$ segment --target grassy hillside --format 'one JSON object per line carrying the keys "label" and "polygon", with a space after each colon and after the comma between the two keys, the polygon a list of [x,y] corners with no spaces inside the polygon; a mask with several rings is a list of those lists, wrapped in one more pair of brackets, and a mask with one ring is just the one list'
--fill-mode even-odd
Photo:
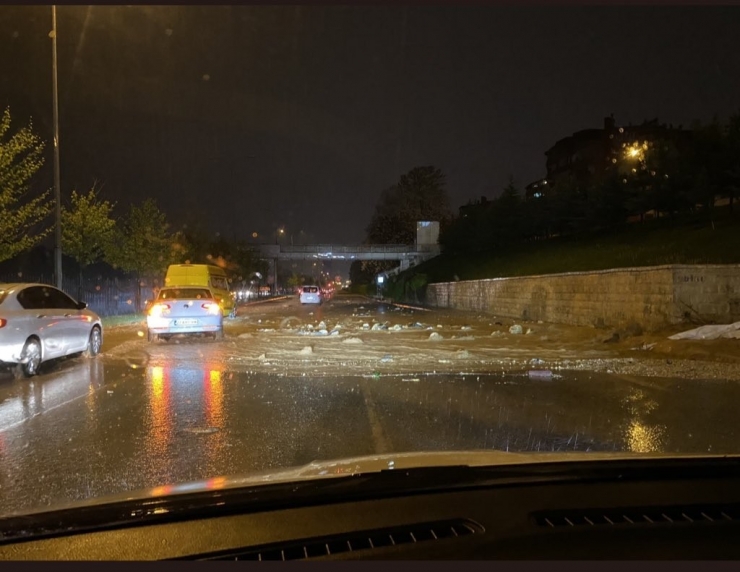
{"label": "grassy hillside", "polygon": [[740,263],[740,216],[724,214],[713,221],[686,218],[680,221],[657,220],[612,233],[598,233],[519,245],[504,251],[451,256],[444,255],[416,267],[401,275],[407,280],[415,273],[426,273],[428,283],[458,279],[463,280],[556,273],[679,263],[694,264],[721,263]]}

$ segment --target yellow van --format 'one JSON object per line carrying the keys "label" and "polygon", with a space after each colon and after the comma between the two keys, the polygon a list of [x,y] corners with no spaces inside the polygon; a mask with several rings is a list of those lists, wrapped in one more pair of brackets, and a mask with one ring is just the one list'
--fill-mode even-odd
{"label": "yellow van", "polygon": [[197,264],[175,264],[168,267],[164,285],[168,287],[177,286],[200,286],[209,288],[218,302],[222,307],[224,315],[236,317],[236,302],[229,289],[227,275],[223,269],[215,265]]}

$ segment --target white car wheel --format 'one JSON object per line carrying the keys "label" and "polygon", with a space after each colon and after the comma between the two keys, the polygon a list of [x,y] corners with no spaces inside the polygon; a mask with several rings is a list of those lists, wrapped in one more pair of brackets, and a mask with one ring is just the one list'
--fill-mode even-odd
{"label": "white car wheel", "polygon": [[36,339],[32,338],[27,341],[23,349],[21,356],[22,363],[20,365],[21,371],[25,377],[30,377],[37,375],[41,360],[42,351],[40,342]]}
{"label": "white car wheel", "polygon": [[100,352],[102,345],[102,335],[100,330],[96,325],[91,331],[87,348],[84,354],[88,357],[92,357],[97,356]]}

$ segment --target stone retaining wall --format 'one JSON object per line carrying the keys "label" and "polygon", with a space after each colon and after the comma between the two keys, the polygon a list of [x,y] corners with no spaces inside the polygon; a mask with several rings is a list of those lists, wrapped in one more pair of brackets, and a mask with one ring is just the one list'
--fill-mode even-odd
{"label": "stone retaining wall", "polygon": [[492,279],[429,284],[426,295],[427,305],[487,312],[498,316],[565,324],[616,327],[638,325],[647,331],[681,323],[729,323],[740,320],[740,265],[668,265],[663,266]]}

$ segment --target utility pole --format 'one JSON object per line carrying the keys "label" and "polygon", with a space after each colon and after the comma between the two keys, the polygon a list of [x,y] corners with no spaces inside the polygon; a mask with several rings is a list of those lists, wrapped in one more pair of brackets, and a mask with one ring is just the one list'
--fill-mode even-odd
{"label": "utility pole", "polygon": [[56,6],[52,4],[52,31],[51,35],[52,43],[53,103],[53,126],[54,134],[53,138],[54,156],[54,185],[55,207],[55,276],[56,286],[61,289],[62,287],[62,280],[61,209],[60,170],[59,147],[58,97],[57,64],[57,37],[56,14]]}

